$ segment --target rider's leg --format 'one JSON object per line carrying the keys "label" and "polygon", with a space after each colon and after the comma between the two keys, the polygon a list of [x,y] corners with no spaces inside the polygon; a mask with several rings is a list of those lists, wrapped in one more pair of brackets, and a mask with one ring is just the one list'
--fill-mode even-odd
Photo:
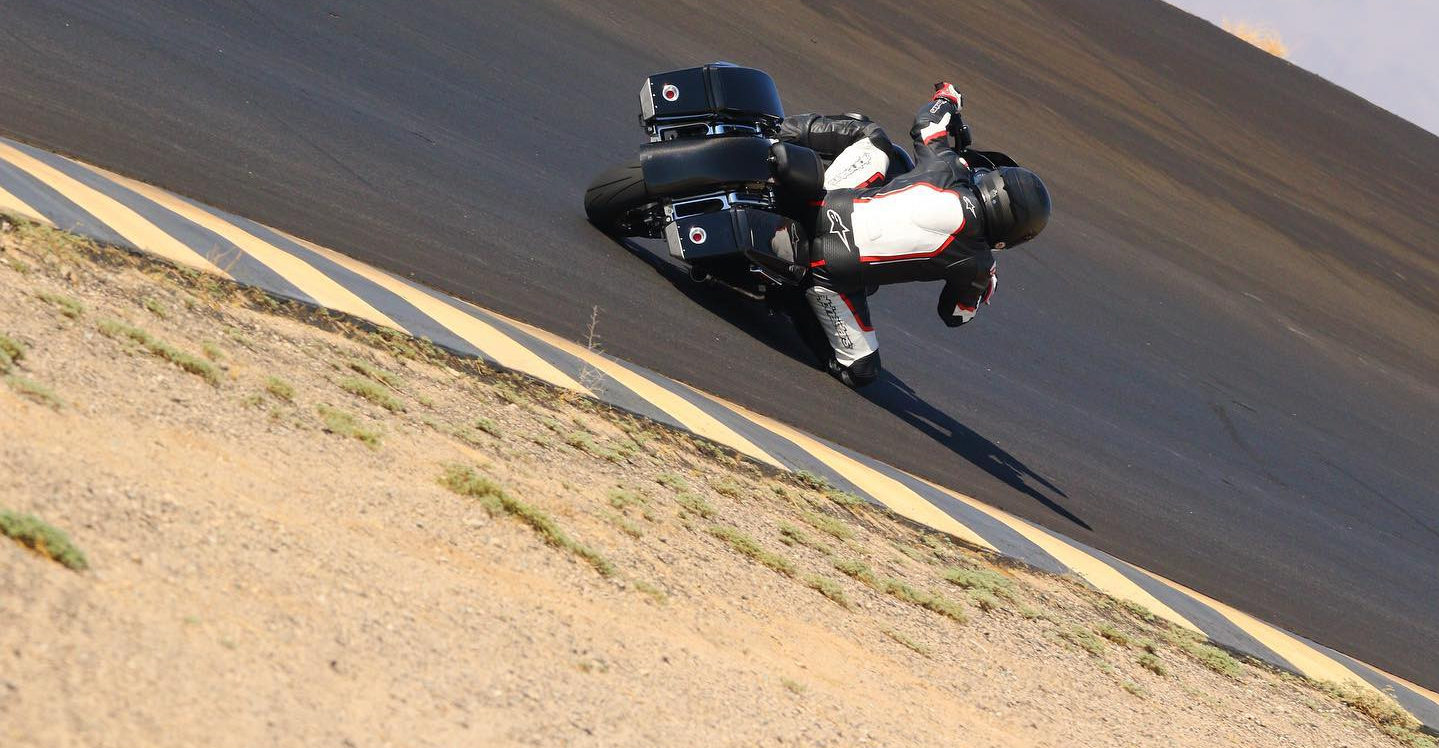
{"label": "rider's leg", "polygon": [[877,337],[872,326],[866,297],[861,293],[846,294],[816,283],[805,290],[805,296],[815,320],[828,341],[832,354],[828,359],[828,369],[832,375],[852,387],[863,387],[879,377],[880,363]]}
{"label": "rider's leg", "polygon": [[857,141],[845,148],[833,161],[825,172],[824,188],[827,190],[870,187],[883,181],[890,165],[889,153],[866,138]]}

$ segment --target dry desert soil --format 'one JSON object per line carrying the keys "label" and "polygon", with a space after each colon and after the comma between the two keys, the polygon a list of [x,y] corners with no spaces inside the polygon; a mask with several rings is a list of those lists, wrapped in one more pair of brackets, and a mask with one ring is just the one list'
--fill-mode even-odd
{"label": "dry desert soil", "polygon": [[1072,580],[1025,569],[904,523],[809,476],[780,474],[698,439],[416,341],[11,218],[0,225],[0,527],[15,540],[0,539],[0,746],[609,745],[1323,746],[1431,745],[1391,703],[1355,688],[1313,683],[1237,658]]}

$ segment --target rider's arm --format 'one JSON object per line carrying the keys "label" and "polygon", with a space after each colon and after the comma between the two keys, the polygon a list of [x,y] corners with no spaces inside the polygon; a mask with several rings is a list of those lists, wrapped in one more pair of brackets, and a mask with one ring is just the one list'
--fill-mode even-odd
{"label": "rider's arm", "polygon": [[988,303],[997,285],[996,267],[991,254],[988,259],[976,258],[979,264],[966,264],[973,270],[955,274],[947,279],[938,301],[937,312],[947,326],[957,327],[971,321],[977,313],[980,303]]}
{"label": "rider's arm", "polygon": [[812,149],[825,158],[832,159],[855,142],[867,138],[882,151],[888,152],[890,140],[882,128],[877,123],[846,117],[832,117],[815,114],[803,114],[785,118],[781,126],[779,139]]}
{"label": "rider's arm", "polygon": [[952,133],[956,134],[962,148],[969,145],[969,129],[962,122],[960,113],[962,97],[951,83],[938,84],[933,98],[921,107],[917,113],[910,131],[916,156],[920,162],[955,154],[948,137]]}

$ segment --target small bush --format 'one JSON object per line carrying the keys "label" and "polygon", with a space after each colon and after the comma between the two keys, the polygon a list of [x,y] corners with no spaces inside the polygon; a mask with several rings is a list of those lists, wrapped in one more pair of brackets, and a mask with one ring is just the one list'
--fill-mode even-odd
{"label": "small bush", "polygon": [[88,569],[88,562],[84,554],[73,543],[65,532],[47,523],[34,515],[18,513],[7,510],[0,510],[0,533],[27,547],[42,556],[76,571]]}

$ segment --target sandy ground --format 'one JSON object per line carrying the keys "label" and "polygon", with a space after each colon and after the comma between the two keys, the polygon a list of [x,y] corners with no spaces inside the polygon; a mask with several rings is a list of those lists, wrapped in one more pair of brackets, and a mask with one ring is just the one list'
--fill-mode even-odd
{"label": "sandy ground", "polygon": [[[77,249],[33,227],[9,228],[0,239],[0,331],[28,348],[13,373],[51,389],[60,406],[0,384],[0,508],[34,513],[67,531],[89,558],[89,570],[74,572],[0,538],[0,743],[7,746],[264,745],[580,745],[723,744],[1051,746],[1393,746],[1372,722],[1307,683],[1245,663],[1228,676],[1205,667],[1183,637],[1068,580],[1003,566],[972,551],[660,427],[531,383],[284,307],[109,250]],[[459,465],[485,477],[605,560],[593,563],[552,544],[515,515],[440,484]],[[214,366],[215,384],[156,355],[109,323],[121,321]],[[373,447],[325,422],[321,407],[342,410],[379,435]],[[903,599],[899,583],[949,602],[964,623]],[[764,566],[715,533],[748,538],[793,573]],[[993,598],[943,579],[953,568],[986,574]],[[862,562],[886,593],[840,571],[835,563]],[[1147,644],[1163,676],[1139,665]]]}

